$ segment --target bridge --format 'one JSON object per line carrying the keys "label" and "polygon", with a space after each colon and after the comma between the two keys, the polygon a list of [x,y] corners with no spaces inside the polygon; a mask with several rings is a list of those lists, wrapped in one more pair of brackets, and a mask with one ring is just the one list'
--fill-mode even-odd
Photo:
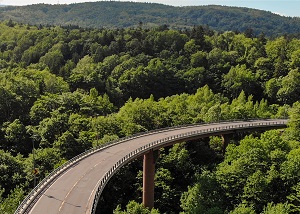
{"label": "bridge", "polygon": [[153,207],[154,195],[154,180],[155,166],[154,153],[160,148],[181,142],[213,136],[219,135],[223,137],[223,143],[225,148],[228,138],[228,134],[237,132],[276,129],[285,128],[287,123],[287,119],[267,119],[263,120],[232,121],[204,124],[196,124],[173,127],[141,133],[114,141],[100,146],[100,147],[89,150],[73,158],[63,165],[55,170],[37,185],[18,207],[14,214],[28,213],[35,214],[45,214],[70,213],[74,214],[95,213],[97,204],[104,188],[110,179],[122,166],[139,157],[144,156],[143,175],[143,204],[148,207]]}

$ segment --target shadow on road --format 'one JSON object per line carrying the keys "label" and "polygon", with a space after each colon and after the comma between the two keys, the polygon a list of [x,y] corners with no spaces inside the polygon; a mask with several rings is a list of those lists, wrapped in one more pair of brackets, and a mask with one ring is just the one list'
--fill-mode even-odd
{"label": "shadow on road", "polygon": [[[55,198],[54,196],[43,194],[46,196],[51,199],[57,200],[63,202],[63,200]],[[64,203],[75,207],[80,207],[82,206],[78,205],[71,204],[67,202]]]}

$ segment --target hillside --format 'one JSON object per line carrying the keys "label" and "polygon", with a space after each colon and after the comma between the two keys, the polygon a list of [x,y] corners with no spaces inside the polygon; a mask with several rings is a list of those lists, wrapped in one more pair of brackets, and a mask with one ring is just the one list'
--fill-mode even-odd
{"label": "hillside", "polygon": [[[253,39],[242,33],[228,32],[213,34],[200,26],[181,31],[161,27],[150,29],[137,28],[113,29],[73,29],[60,27],[32,26],[5,21],[0,24],[0,213],[13,214],[16,208],[32,188],[48,174],[66,161],[87,150],[113,140],[141,132],[178,125],[227,120],[254,118],[275,118],[290,117],[289,126],[286,132],[276,131],[267,132],[259,137],[259,133],[245,137],[234,133],[230,136],[231,142],[224,156],[221,137],[208,138],[176,145],[161,150],[156,166],[155,208],[161,213],[210,213],[219,214],[262,213],[299,213],[300,173],[300,39],[288,37],[267,38],[262,35]],[[143,162],[139,158],[118,172],[104,190],[100,213],[109,213],[120,214],[135,213],[139,204],[142,186],[141,171]]]}
{"label": "hillside", "polygon": [[196,25],[207,25],[212,29],[219,31],[238,31],[243,32],[251,27],[256,35],[263,32],[268,36],[276,36],[286,34],[298,34],[300,30],[300,18],[285,17],[265,11],[253,9],[212,5],[210,6],[199,6],[179,7],[169,6],[161,4],[148,3],[116,2],[94,2],[65,5],[54,5],[40,4],[18,7],[14,6],[0,7],[0,20],[11,20],[26,24],[40,25],[62,25],[60,26],[72,25],[91,28],[124,28],[141,26],[145,28],[149,28],[157,26],[166,25],[174,29],[183,29],[190,28]]}

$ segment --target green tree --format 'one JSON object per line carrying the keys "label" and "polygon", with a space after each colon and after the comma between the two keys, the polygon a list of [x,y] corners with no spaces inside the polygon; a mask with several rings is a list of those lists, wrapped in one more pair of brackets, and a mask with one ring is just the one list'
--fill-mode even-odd
{"label": "green tree", "polygon": [[207,171],[204,171],[199,177],[196,184],[193,186],[188,188],[188,191],[183,193],[181,197],[181,206],[184,212],[181,213],[188,213],[192,214],[194,213],[213,214],[224,213],[222,209],[223,207],[222,200],[222,196],[221,189],[216,179],[214,174]]}
{"label": "green tree", "polygon": [[14,213],[17,208],[18,207],[20,202],[25,198],[25,192],[21,187],[17,187],[12,190],[11,191],[7,198],[5,198],[2,202],[0,199],[0,209],[1,213],[6,214],[10,214]]}
{"label": "green tree", "polygon": [[288,204],[290,209],[292,213],[298,213],[300,210],[300,184],[299,182],[293,186],[291,191],[290,195],[287,196],[287,197],[289,204]]}
{"label": "green tree", "polygon": [[281,170],[281,176],[287,185],[288,186],[295,185],[298,183],[300,174],[299,171],[300,166],[299,162],[300,158],[300,150],[299,148],[297,149],[291,150],[289,154],[287,155],[287,159],[286,161],[282,163]]}
{"label": "green tree", "polygon": [[16,156],[16,157],[12,156],[9,152],[6,152],[2,150],[0,150],[0,178],[1,184],[0,189],[4,188],[4,192],[3,196],[6,197],[16,186],[22,182],[24,182],[24,177],[23,170],[24,168],[23,159],[21,155]]}
{"label": "green tree", "polygon": [[40,59],[40,63],[47,65],[51,72],[55,74],[59,74],[60,69],[63,65],[64,59],[64,57],[61,51],[59,50],[54,50],[52,51],[47,53],[42,57]]}
{"label": "green tree", "polygon": [[282,80],[282,78],[278,79],[279,78],[272,78],[266,82],[265,85],[265,93],[271,102],[276,102],[278,98],[277,95],[278,92],[280,88]]}
{"label": "green tree", "polygon": [[194,39],[190,39],[192,40],[187,41],[184,46],[184,51],[188,54],[186,55],[191,55],[195,53],[199,50],[200,50],[200,46],[196,44],[196,41]]}
{"label": "green tree", "polygon": [[71,86],[72,89],[81,88],[87,90],[87,91],[93,88],[100,89],[98,90],[103,91],[104,84],[101,79],[101,75],[99,75],[96,68],[96,64],[94,63],[93,58],[87,55],[81,59],[80,60],[77,64],[75,68],[71,71],[71,76],[70,74],[69,82]]}
{"label": "green tree", "polygon": [[195,68],[192,68],[185,72],[182,77],[185,83],[186,88],[187,92],[192,93],[196,91],[197,89],[206,85],[206,78],[207,72],[204,67],[199,67]]}
{"label": "green tree", "polygon": [[2,130],[5,134],[4,137],[6,141],[7,144],[4,148],[14,154],[20,153],[26,155],[32,150],[31,141],[29,138],[29,134],[28,136],[26,128],[24,125],[18,118],[11,123],[9,122],[4,123]]}
{"label": "green tree", "polygon": [[84,95],[81,100],[80,108],[80,112],[83,114],[90,116],[99,115],[107,115],[113,112],[114,112],[115,108],[113,104],[111,103],[109,98],[107,94],[102,95],[104,96],[98,95],[98,91],[94,88],[93,87],[90,91],[89,95]]}
{"label": "green tree", "polygon": [[263,212],[261,213],[264,214],[286,214],[290,213],[290,209],[288,204],[284,203],[286,204],[280,203],[276,204],[272,203],[269,203],[265,208]]}
{"label": "green tree", "polygon": [[232,67],[229,72],[225,75],[222,83],[228,95],[233,98],[237,97],[237,96],[242,90],[248,95],[258,95],[259,92],[256,78],[252,71],[246,68],[246,65],[237,65],[236,67]]}
{"label": "green tree", "polygon": [[74,136],[71,132],[67,131],[66,130],[54,143],[54,148],[57,148],[60,152],[63,158],[64,157],[66,159],[70,159],[75,156],[81,153],[90,148],[91,148],[91,144],[89,145],[84,145],[89,143],[85,142],[84,143],[86,144],[81,144]]}
{"label": "green tree", "polygon": [[254,65],[253,65],[256,72],[256,76],[258,80],[262,81],[266,81],[272,78],[273,76],[273,72],[274,68],[273,67],[272,62],[269,58],[261,57],[255,60]]}
{"label": "green tree", "polygon": [[51,146],[54,142],[60,136],[68,129],[67,125],[67,121],[68,117],[67,114],[60,114],[59,111],[54,111],[51,116],[42,120],[39,124],[37,128],[37,133],[40,137],[41,138],[41,142],[40,146],[43,147],[47,147]]}
{"label": "green tree", "polygon": [[298,50],[294,51],[291,55],[290,63],[290,67],[293,69],[298,69],[296,68],[300,69],[300,59],[299,61],[300,55],[300,50]]}
{"label": "green tree", "polygon": [[127,205],[125,211],[121,211],[120,205],[115,209],[113,213],[116,214],[159,214],[160,212],[158,210],[153,208],[150,211],[147,207],[146,209],[142,204],[138,204],[138,203],[134,201],[130,201]]}
{"label": "green tree", "polygon": [[300,73],[298,69],[294,69],[289,72],[288,75],[282,78],[281,86],[277,93],[277,96],[280,101],[282,101],[282,103],[291,104],[299,100],[300,86],[299,88],[300,80]]}
{"label": "green tree", "polygon": [[[262,211],[264,206],[271,202],[277,203],[286,200],[287,192],[285,183],[281,177],[282,168],[289,168],[281,166],[292,162],[285,162],[286,155],[288,154],[290,149],[287,143],[280,136],[280,131],[268,131],[261,135],[261,138],[247,137],[240,142],[240,145],[236,146],[231,144],[227,147],[227,151],[224,161],[217,168],[216,175],[218,181],[225,192],[228,201],[227,206],[230,210],[231,209],[241,203],[245,203],[252,206],[258,212]],[[286,174],[292,174],[294,171],[290,173],[286,172]]]}
{"label": "green tree", "polygon": [[[54,148],[46,148],[40,149],[40,148],[34,150],[34,158],[32,153],[30,154],[28,158],[24,161],[25,167],[24,171],[25,171],[27,175],[26,176],[27,180],[30,184],[31,187],[33,187],[34,181],[34,177],[36,177],[37,183],[40,181],[51,172],[60,165],[66,161],[62,158],[61,153],[60,151]],[[35,176],[33,172],[34,166],[38,173]]]}
{"label": "green tree", "polygon": [[288,139],[291,140],[300,141],[300,131],[299,133],[300,127],[300,117],[299,119],[300,113],[300,104],[299,102],[295,102],[292,106],[287,113],[288,113],[289,118],[290,118],[288,122],[288,128],[284,136]]}
{"label": "green tree", "polygon": [[265,45],[267,56],[268,54],[268,58],[270,58],[274,64],[274,76],[277,77],[281,76],[285,76],[287,72],[287,67],[285,62],[287,58],[287,55],[288,43],[287,39],[282,36],[283,37],[276,38],[275,40],[271,41],[271,40],[267,42],[266,47]]}
{"label": "green tree", "polygon": [[233,209],[235,210],[230,211],[230,214],[256,214],[256,213],[253,207],[250,206],[250,207],[244,204],[240,204],[235,208]]}

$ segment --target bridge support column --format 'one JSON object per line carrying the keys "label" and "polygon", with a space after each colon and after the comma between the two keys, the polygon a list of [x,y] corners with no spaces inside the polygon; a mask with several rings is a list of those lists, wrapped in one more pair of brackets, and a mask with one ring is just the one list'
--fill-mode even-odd
{"label": "bridge support column", "polygon": [[155,162],[159,155],[159,151],[158,150],[156,151],[150,150],[149,152],[144,155],[143,166],[143,205],[146,207],[150,208],[150,209],[154,207],[154,191],[155,183],[154,185],[155,167]]}
{"label": "bridge support column", "polygon": [[222,137],[222,151],[224,155],[226,151],[226,149],[230,141],[229,136],[228,134],[224,134],[220,137]]}

